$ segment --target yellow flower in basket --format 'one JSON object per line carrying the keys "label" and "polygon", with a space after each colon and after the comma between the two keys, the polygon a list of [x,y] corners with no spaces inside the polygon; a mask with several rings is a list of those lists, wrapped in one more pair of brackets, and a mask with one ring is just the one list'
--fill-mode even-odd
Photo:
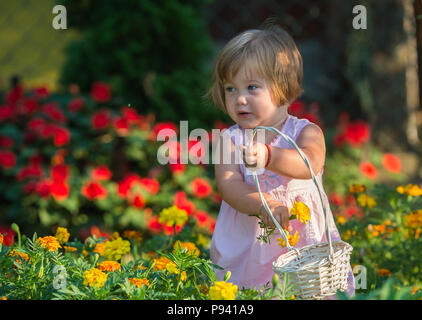
{"label": "yellow flower in basket", "polygon": [[308,206],[302,202],[300,200],[299,202],[295,201],[293,206],[290,210],[291,215],[295,215],[298,220],[299,218],[301,223],[305,222],[306,225],[309,220],[310,220],[310,210]]}
{"label": "yellow flower in basket", "polygon": [[[286,231],[289,244],[292,246],[296,245],[296,244],[300,238],[300,237],[297,230],[294,235],[290,235],[288,231]],[[282,237],[277,239],[279,244],[281,247],[285,247],[286,245],[286,243]]]}

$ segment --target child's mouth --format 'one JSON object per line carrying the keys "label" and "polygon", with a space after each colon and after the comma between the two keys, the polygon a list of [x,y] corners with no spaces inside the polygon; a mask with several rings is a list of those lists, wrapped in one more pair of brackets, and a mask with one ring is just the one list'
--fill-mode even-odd
{"label": "child's mouth", "polygon": [[251,114],[253,113],[247,112],[239,112],[238,115],[240,118],[247,118],[253,115]]}

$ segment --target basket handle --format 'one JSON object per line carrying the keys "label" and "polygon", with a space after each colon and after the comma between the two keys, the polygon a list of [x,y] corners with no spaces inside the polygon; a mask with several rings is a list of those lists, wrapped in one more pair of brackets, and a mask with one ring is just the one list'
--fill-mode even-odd
{"label": "basket handle", "polygon": [[[326,236],[328,241],[329,247],[329,254],[330,262],[333,252],[331,237],[328,227],[328,219],[326,206],[323,200],[322,193],[313,171],[306,156],[303,152],[297,145],[293,139],[273,127],[257,126],[253,131],[249,139],[249,144],[252,145],[254,137],[258,129],[264,129],[278,134],[288,142],[297,150],[304,161],[309,170],[311,174],[312,179],[317,188],[318,192],[324,212],[325,222]],[[261,200],[265,209],[270,216],[283,238],[286,244],[287,249],[290,250],[294,249],[296,252],[300,252],[296,248],[292,247],[289,243],[285,232],[282,228],[278,222],[274,217],[265,199],[262,194],[259,184],[256,172],[257,171],[253,170],[252,171],[253,178]]]}

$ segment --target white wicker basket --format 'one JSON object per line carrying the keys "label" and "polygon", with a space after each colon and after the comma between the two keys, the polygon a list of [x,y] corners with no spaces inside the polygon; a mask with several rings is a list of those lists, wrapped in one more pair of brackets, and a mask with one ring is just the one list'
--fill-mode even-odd
{"label": "white wicker basket", "polygon": [[281,277],[287,274],[294,285],[297,292],[295,296],[298,299],[322,299],[327,296],[334,295],[338,290],[343,291],[347,288],[347,282],[349,267],[351,253],[353,249],[351,245],[343,241],[336,241],[332,243],[327,221],[327,209],[322,197],[321,191],[312,169],[306,156],[292,139],[275,128],[259,126],[254,129],[253,134],[250,138],[250,144],[252,142],[257,130],[262,129],[268,130],[279,134],[295,148],[299,153],[310,171],[313,181],[318,190],[324,212],[325,220],[326,237],[328,242],[310,245],[297,249],[289,245],[285,232],[272,214],[261,192],[257,176],[255,171],[253,171],[253,176],[255,184],[259,192],[261,200],[267,212],[268,212],[284,240],[288,249],[287,253],[280,255],[278,259],[273,263],[273,271]]}

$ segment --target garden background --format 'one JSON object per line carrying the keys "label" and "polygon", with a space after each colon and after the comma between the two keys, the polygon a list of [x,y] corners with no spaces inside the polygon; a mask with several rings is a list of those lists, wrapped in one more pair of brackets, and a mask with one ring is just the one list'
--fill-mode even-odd
{"label": "garden background", "polygon": [[[422,42],[421,1],[401,0],[369,1],[298,1],[146,0],[105,1],[74,0],[52,1],[18,0],[0,3],[0,262],[0,295],[6,299],[135,298],[158,299],[223,297],[215,287],[209,260],[209,245],[221,201],[215,183],[212,164],[179,164],[163,166],[157,162],[157,134],[164,127],[179,131],[179,120],[189,120],[189,130],[204,128],[211,134],[213,128],[224,129],[232,124],[229,118],[202,98],[209,84],[213,61],[218,50],[234,35],[248,28],[258,28],[267,18],[276,17],[295,39],[304,61],[304,93],[290,108],[290,114],[316,122],[324,131],[327,147],[324,184],[342,238],[353,245],[352,266],[365,266],[368,273],[367,287],[359,290],[360,298],[416,298],[420,292],[422,205],[421,133],[422,117],[420,102]],[[67,8],[67,30],[54,30],[52,9],[57,3]],[[56,265],[66,266],[69,286],[58,290],[51,286]],[[353,29],[352,23],[355,5],[364,5],[367,11],[367,29]],[[114,261],[124,272],[112,276],[100,263]],[[255,291],[243,291],[239,289],[235,298],[270,298]],[[189,153],[199,157],[201,141],[189,142]],[[89,281],[92,269],[105,274],[104,282]],[[59,238],[60,247],[49,247],[47,236]],[[178,251],[177,243],[190,250]],[[291,297],[284,288],[282,298]],[[29,290],[31,283],[37,283],[37,288]]]}

